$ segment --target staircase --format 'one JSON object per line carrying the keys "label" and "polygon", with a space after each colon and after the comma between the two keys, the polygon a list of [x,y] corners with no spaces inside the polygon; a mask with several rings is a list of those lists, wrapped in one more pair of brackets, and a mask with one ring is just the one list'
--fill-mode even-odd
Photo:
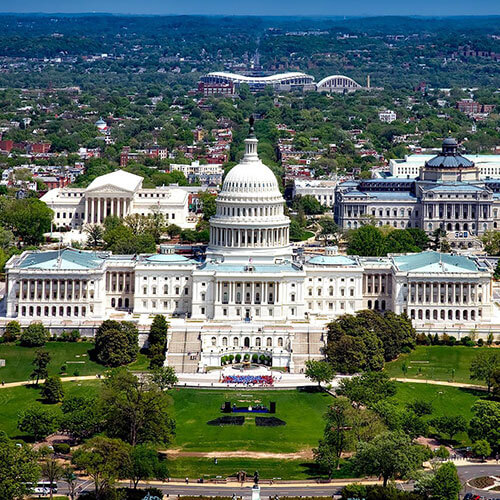
{"label": "staircase", "polygon": [[171,330],[171,335],[166,356],[166,364],[173,367],[177,373],[193,373],[197,372],[201,349],[201,342],[199,338],[199,332],[194,330],[182,329]]}

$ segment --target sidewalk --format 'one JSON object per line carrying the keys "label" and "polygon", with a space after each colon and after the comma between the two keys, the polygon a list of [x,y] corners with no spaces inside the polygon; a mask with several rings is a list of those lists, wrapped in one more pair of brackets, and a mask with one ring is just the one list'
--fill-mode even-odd
{"label": "sidewalk", "polygon": [[451,382],[436,380],[421,379],[403,378],[394,378],[392,379],[398,382],[412,383],[447,386],[451,387],[464,388],[483,391],[487,391],[487,387],[481,385],[471,384],[465,383]]}

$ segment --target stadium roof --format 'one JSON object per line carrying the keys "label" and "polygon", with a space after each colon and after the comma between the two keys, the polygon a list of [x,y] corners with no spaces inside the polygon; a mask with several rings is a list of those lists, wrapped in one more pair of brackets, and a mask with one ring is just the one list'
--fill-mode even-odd
{"label": "stadium roof", "polygon": [[308,78],[312,82],[315,78],[302,72],[295,72],[279,73],[274,75],[264,76],[250,76],[227,72],[211,72],[204,76],[209,77],[214,77],[242,83],[278,83],[284,80],[295,78]]}

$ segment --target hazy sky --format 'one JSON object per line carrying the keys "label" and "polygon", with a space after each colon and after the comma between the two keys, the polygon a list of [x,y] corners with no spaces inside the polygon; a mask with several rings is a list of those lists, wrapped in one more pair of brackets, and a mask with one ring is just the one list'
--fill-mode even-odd
{"label": "hazy sky", "polygon": [[485,15],[500,14],[500,0],[357,0],[353,1],[339,0],[190,0],[35,0],[0,0],[0,12],[30,12],[63,13],[96,12],[150,14],[183,14],[268,15],[333,15],[444,15]]}

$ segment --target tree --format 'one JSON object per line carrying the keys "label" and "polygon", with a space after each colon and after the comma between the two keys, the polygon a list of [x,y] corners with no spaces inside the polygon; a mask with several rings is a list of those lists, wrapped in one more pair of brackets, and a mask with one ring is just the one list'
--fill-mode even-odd
{"label": "tree", "polygon": [[490,457],[491,453],[491,447],[489,442],[484,439],[479,439],[479,440],[472,444],[472,452],[477,457],[481,457],[484,463],[486,457]]}
{"label": "tree", "polygon": [[498,450],[500,441],[500,402],[478,400],[472,407],[473,418],[471,419],[469,427],[469,435],[472,441],[485,440],[489,443],[492,448]]}
{"label": "tree", "polygon": [[48,403],[53,404],[58,403],[62,401],[64,397],[64,391],[61,379],[59,376],[55,375],[56,376],[47,377],[44,384],[42,388],[42,394],[44,398]]}
{"label": "tree", "polygon": [[132,445],[147,442],[161,442],[167,444],[171,441],[175,430],[175,424],[170,415],[170,398],[156,385],[145,379],[140,379],[124,368],[113,370],[105,381],[100,400],[106,431],[112,437],[120,438]]}
{"label": "tree", "polygon": [[348,426],[347,423],[347,411],[350,405],[348,399],[340,397],[335,399],[333,403],[328,409],[324,417],[326,422],[323,438],[319,442],[318,448],[313,449],[314,458],[317,464],[328,473],[330,479],[333,472],[339,465],[342,452],[346,449],[348,440],[347,435]]}
{"label": "tree", "polygon": [[18,321],[13,320],[8,322],[5,328],[5,332],[3,338],[5,342],[13,342],[17,340],[20,336],[21,334],[21,327]]}
{"label": "tree", "polygon": [[87,246],[95,250],[101,247],[104,243],[103,238],[104,232],[102,226],[99,224],[90,224],[85,227],[84,230],[87,235]]}
{"label": "tree", "polygon": [[470,367],[470,379],[483,380],[486,384],[488,389],[488,393],[490,393],[493,382],[493,373],[500,368],[500,352],[490,349],[481,351],[472,359]]}
{"label": "tree", "polygon": [[118,479],[126,478],[130,469],[130,463],[129,446],[119,439],[112,439],[98,436],[88,441],[75,451],[73,455],[72,462],[80,469],[85,470],[94,482],[95,493],[98,500],[105,498],[107,493],[111,490]]}
{"label": "tree", "polygon": [[61,407],[62,413],[62,417],[60,425],[60,429],[69,433],[73,439],[80,441],[90,438],[101,431],[104,427],[104,419],[97,397],[93,396],[86,397],[82,396],[73,396],[65,398]]}
{"label": "tree", "polygon": [[42,463],[42,474],[49,482],[51,486],[50,491],[50,498],[53,499],[53,494],[52,485],[56,485],[58,480],[63,476],[64,471],[62,466],[54,459],[48,456]]}
{"label": "tree", "polygon": [[324,213],[325,209],[315,197],[311,195],[306,195],[304,196],[297,196],[294,202],[295,206],[302,209],[306,215],[318,215]]}
{"label": "tree", "polygon": [[43,202],[36,198],[28,198],[24,199],[19,199],[9,200],[0,212],[0,222],[5,227],[11,230],[18,239],[25,245],[36,245],[42,243],[44,238],[44,233],[48,233],[51,229],[51,225],[53,214],[52,210]]}
{"label": "tree", "polygon": [[50,409],[46,409],[38,404],[30,407],[20,412],[18,416],[18,429],[31,435],[37,441],[41,440],[53,433],[58,429],[59,420],[56,414]]}
{"label": "tree", "polygon": [[152,381],[163,391],[172,387],[179,381],[176,375],[175,370],[172,366],[168,366],[164,367],[163,366],[153,370],[152,375]]}
{"label": "tree", "polygon": [[414,413],[419,417],[426,415],[432,415],[433,409],[432,402],[421,399],[418,399],[414,401],[407,403],[406,406],[407,410]]}
{"label": "tree", "polygon": [[155,317],[150,328],[148,339],[149,346],[148,353],[150,360],[150,368],[159,367],[164,366],[167,337],[169,324],[168,323],[163,315],[155,315]]}
{"label": "tree", "polygon": [[37,453],[29,446],[25,444],[18,446],[4,435],[0,435],[0,498],[3,500],[12,500],[27,497],[31,492],[31,485],[36,484],[40,477],[40,468],[37,462]]}
{"label": "tree", "polygon": [[307,360],[305,363],[306,369],[305,373],[306,377],[313,381],[318,383],[318,387],[321,387],[321,382],[327,382],[331,381],[334,375],[333,369],[330,363],[325,361],[313,360]]}
{"label": "tree", "polygon": [[202,206],[203,220],[209,221],[211,217],[215,215],[216,211],[216,195],[210,193],[206,191],[199,192],[199,198]]}
{"label": "tree", "polygon": [[104,365],[114,367],[130,363],[137,359],[138,349],[138,331],[134,324],[126,321],[120,322],[112,320],[106,320],[101,324],[96,333],[95,340],[95,355],[98,361]]}
{"label": "tree", "polygon": [[435,473],[430,483],[430,498],[433,500],[458,500],[459,493],[462,487],[455,464],[451,462],[447,462],[440,466]]}
{"label": "tree", "polygon": [[68,493],[71,500],[75,500],[76,496],[76,492],[78,485],[78,478],[75,473],[72,467],[68,466],[63,469],[62,479],[66,482],[68,489]]}
{"label": "tree", "polygon": [[358,473],[371,475],[382,476],[384,488],[389,480],[398,477],[406,477],[413,473],[421,467],[424,459],[424,455],[422,447],[414,444],[408,436],[401,432],[386,432],[377,436],[370,443],[360,443],[357,449],[357,453],[352,460],[354,470]]}
{"label": "tree", "polygon": [[320,231],[319,236],[327,240],[332,239],[334,243],[337,243],[337,236],[339,232],[339,228],[331,217],[322,217],[319,221]]}
{"label": "tree", "polygon": [[500,258],[497,262],[493,276],[495,280],[500,280]]}
{"label": "tree", "polygon": [[29,325],[23,332],[20,337],[21,345],[28,347],[40,347],[44,345],[50,339],[50,334],[48,330],[40,322],[36,322]]}
{"label": "tree", "polygon": [[451,440],[457,433],[465,431],[467,428],[467,422],[462,415],[442,415],[444,416],[437,417],[433,419],[429,422],[440,434],[447,434]]}
{"label": "tree", "polygon": [[45,350],[40,349],[35,352],[35,357],[32,363],[34,368],[30,376],[32,379],[36,379],[35,385],[38,385],[40,379],[45,379],[48,375],[48,366],[51,360],[51,356],[49,352]]}
{"label": "tree", "polygon": [[358,405],[369,406],[378,401],[386,399],[396,394],[396,383],[384,372],[367,372],[358,376],[350,378],[345,378],[341,380],[337,389],[337,394],[345,396],[352,402]]}
{"label": "tree", "polygon": [[151,479],[162,480],[166,479],[168,476],[168,470],[166,466],[166,462],[159,459],[157,451],[149,445],[140,444],[130,448],[129,460],[130,468],[128,475],[132,481],[135,490],[140,481],[146,481]]}
{"label": "tree", "polygon": [[500,396],[500,367],[493,372],[492,377],[492,390],[493,394],[496,398]]}
{"label": "tree", "polygon": [[379,256],[384,255],[385,246],[384,237],[381,231],[372,225],[365,225],[357,229],[350,231],[347,236],[348,242],[347,253],[351,255],[370,256]]}

